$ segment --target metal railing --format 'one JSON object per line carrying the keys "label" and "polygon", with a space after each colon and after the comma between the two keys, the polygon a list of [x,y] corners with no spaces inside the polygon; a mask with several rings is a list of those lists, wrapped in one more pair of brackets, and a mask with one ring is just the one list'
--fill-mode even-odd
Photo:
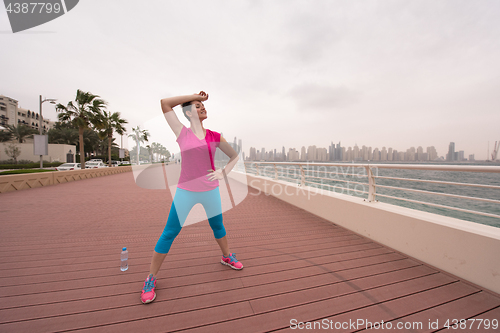
{"label": "metal railing", "polygon": [[[425,184],[440,185],[449,187],[459,187],[478,188],[492,190],[500,190],[500,186],[496,185],[439,180],[411,178],[383,176],[379,176],[379,169],[465,172],[484,173],[500,173],[500,166],[455,165],[385,164],[323,163],[270,162],[245,162],[245,172],[278,180],[282,180],[295,183],[299,186],[309,185],[318,188],[335,191],[339,188],[337,183],[345,183],[348,187],[342,187],[343,190],[347,189],[347,195],[353,193],[358,196],[366,195],[365,200],[372,202],[377,202],[379,197],[409,202],[416,204],[432,206],[441,209],[446,209],[500,219],[500,215],[466,208],[440,204],[430,201],[417,200],[406,197],[387,194],[377,193],[378,189],[415,193],[421,195],[428,195],[458,199],[478,201],[490,204],[500,204],[500,200],[488,198],[425,190],[400,186],[382,185],[383,181],[418,183]],[[357,177],[358,181],[346,178],[346,176]],[[354,184],[355,188],[351,189],[349,184]],[[361,185],[361,189],[355,187]],[[327,171],[329,167],[332,171]]]}

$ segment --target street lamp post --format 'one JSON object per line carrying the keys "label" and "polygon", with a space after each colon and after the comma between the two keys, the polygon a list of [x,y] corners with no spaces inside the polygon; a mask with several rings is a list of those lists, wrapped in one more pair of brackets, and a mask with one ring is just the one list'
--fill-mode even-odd
{"label": "street lamp post", "polygon": [[119,153],[119,156],[121,160],[120,164],[123,164],[123,159],[122,154],[124,153],[123,150],[123,133],[121,136],[121,145]]}
{"label": "street lamp post", "polygon": [[[40,103],[39,104],[39,114],[40,120],[39,129],[40,135],[43,135],[43,125],[42,108],[42,104],[47,101],[51,103],[51,104],[55,104],[55,101],[58,99],[46,99],[42,100],[42,96],[40,94],[39,99]],[[40,169],[44,168],[43,167],[43,155],[40,155]]]}

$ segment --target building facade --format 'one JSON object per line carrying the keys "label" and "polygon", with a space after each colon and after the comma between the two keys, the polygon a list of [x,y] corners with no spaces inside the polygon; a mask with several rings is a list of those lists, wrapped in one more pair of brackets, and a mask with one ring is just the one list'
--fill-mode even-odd
{"label": "building facade", "polygon": [[[39,130],[40,122],[39,113],[31,110],[22,108],[18,106],[18,101],[12,98],[0,94],[0,124],[2,127],[6,127],[6,125],[10,125],[17,126],[18,124],[22,124],[27,126],[33,129]],[[43,119],[43,131],[45,132],[53,127],[54,123],[47,119]]]}

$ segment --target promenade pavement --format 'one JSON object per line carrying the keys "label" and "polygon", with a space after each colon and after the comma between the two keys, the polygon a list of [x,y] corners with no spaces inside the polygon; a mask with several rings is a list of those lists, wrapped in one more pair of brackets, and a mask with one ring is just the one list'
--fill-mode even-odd
{"label": "promenade pavement", "polygon": [[[364,331],[367,322],[391,324],[394,332],[398,324],[414,323],[412,329],[399,331],[427,332],[442,329],[449,319],[500,319],[500,298],[496,295],[358,235],[293,206],[249,188],[249,196],[239,205],[223,215],[231,250],[246,267],[240,272],[220,264],[220,251],[207,221],[185,227],[175,241],[158,276],[157,299],[147,306],[140,303],[140,294],[155,244],[164,227],[172,199],[168,191],[142,189],[135,184],[132,172],[40,188],[0,194],[0,332],[247,332],[296,331],[291,328],[312,326],[338,332]],[[129,270],[124,272],[119,271],[121,247],[129,249]],[[483,326],[470,332],[493,332]]]}

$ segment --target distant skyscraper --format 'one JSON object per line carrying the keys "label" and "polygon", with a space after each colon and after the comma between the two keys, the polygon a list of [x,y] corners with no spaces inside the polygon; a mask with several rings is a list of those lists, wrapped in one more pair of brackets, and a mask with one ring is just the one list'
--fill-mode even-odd
{"label": "distant skyscraper", "polygon": [[253,147],[250,148],[249,156],[249,160],[254,161],[256,160],[256,149]]}
{"label": "distant skyscraper", "polygon": [[407,157],[404,159],[410,161],[415,161],[416,157],[416,151],[415,147],[412,147],[407,150]]}
{"label": "distant skyscraper", "polygon": [[360,160],[360,150],[356,143],[353,149],[353,160],[358,161]]}
{"label": "distant skyscraper", "polygon": [[317,161],[326,162],[328,157],[327,150],[326,148],[317,148],[316,153],[316,159]]}
{"label": "distant skyscraper", "polygon": [[402,151],[398,153],[399,155],[398,157],[399,161],[404,161],[408,159],[405,158],[406,156],[405,152],[402,152]]}
{"label": "distant skyscraper", "polygon": [[317,158],[316,146],[314,144],[313,146],[309,146],[307,150],[307,160],[310,161],[315,161]]}
{"label": "distant skyscraper", "polygon": [[454,161],[455,159],[455,144],[454,142],[450,142],[449,146],[449,150],[446,159],[448,161]]}
{"label": "distant skyscraper", "polygon": [[363,145],[361,150],[360,153],[361,160],[366,160],[370,159],[368,157],[368,149],[367,147]]}
{"label": "distant skyscraper", "polygon": [[417,149],[416,154],[416,159],[417,161],[421,161],[425,160],[423,158],[423,149],[420,145]]}
{"label": "distant skyscraper", "polygon": [[294,148],[289,148],[288,159],[290,161],[298,161],[300,159],[299,152]]}
{"label": "distant skyscraper", "polygon": [[383,161],[387,161],[387,152],[386,147],[382,147],[381,153],[381,157],[380,160]]}
{"label": "distant skyscraper", "polygon": [[335,157],[334,159],[338,161],[342,161],[343,159],[343,151],[344,151],[341,146],[341,142],[339,141],[340,142],[336,145],[335,152]]}
{"label": "distant skyscraper", "polygon": [[438,157],[437,152],[434,146],[430,146],[432,147],[427,147],[427,150],[428,160],[432,161],[437,159]]}

